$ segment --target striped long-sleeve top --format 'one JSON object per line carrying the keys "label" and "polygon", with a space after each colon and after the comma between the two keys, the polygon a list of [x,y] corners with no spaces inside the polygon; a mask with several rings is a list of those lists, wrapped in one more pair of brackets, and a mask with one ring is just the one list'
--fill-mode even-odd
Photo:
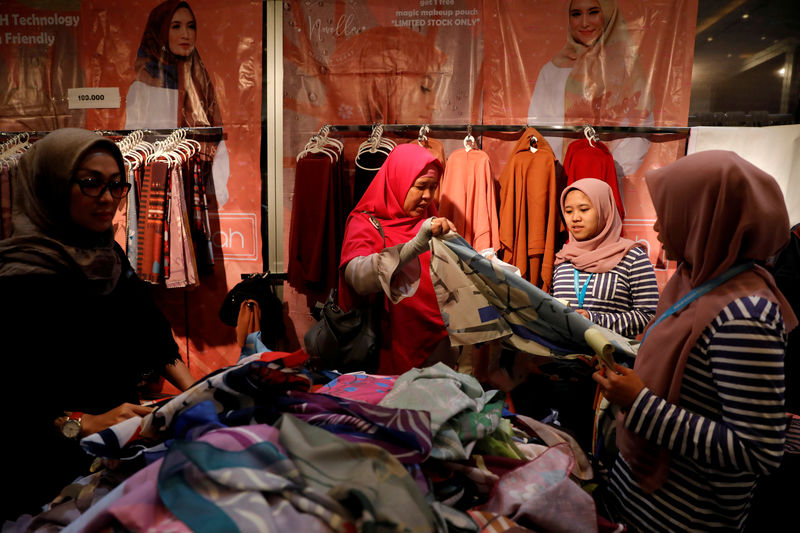
{"label": "striped long-sleeve top", "polygon": [[[626,337],[633,338],[642,332],[650,319],[654,316],[658,300],[658,287],[653,267],[645,250],[639,246],[631,249],[615,267],[608,272],[591,274],[579,271],[579,290],[583,288],[588,279],[588,285],[583,303],[583,309],[587,310],[592,321]],[[574,268],[570,262],[558,264],[554,272],[552,293],[554,297],[568,301],[573,308],[579,308],[574,279]]]}
{"label": "striped long-sleeve top", "polygon": [[787,418],[784,409],[784,376],[783,361],[786,335],[779,307],[762,297],[746,297],[735,300],[725,307],[703,332],[691,352],[684,371],[678,404],[672,404],[645,388],[640,392],[625,419],[625,426],[646,439],[670,451],[670,473],[663,486],[651,494],[644,493],[632,478],[628,464],[620,457],[613,467],[609,484],[612,500],[626,522],[642,531],[742,531],[758,476],[777,469],[782,459]]}

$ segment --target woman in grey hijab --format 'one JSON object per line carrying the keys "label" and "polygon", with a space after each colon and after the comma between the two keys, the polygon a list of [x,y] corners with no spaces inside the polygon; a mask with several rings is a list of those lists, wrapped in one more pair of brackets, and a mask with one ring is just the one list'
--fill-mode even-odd
{"label": "woman in grey hijab", "polygon": [[13,187],[12,236],[0,242],[0,336],[3,340],[4,386],[0,388],[9,426],[6,431],[8,479],[24,484],[25,490],[7,490],[2,518],[13,518],[25,512],[36,513],[39,507],[58,495],[59,490],[86,470],[92,458],[81,450],[79,439],[129,418],[147,414],[151,409],[139,404],[138,385],[145,376],[160,372],[183,391],[194,381],[182,361],[168,323],[148,294],[148,287],[136,275],[113,237],[112,218],[118,204],[129,192],[122,155],[114,142],[89,131],[78,129],[60,129],[39,140],[21,157]]}

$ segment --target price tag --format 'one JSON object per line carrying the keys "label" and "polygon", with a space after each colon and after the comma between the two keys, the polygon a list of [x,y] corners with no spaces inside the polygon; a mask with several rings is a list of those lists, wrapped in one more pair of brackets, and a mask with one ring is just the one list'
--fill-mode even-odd
{"label": "price tag", "polygon": [[120,108],[120,102],[119,87],[106,87],[104,88],[72,88],[68,89],[68,97],[69,109],[106,108]]}

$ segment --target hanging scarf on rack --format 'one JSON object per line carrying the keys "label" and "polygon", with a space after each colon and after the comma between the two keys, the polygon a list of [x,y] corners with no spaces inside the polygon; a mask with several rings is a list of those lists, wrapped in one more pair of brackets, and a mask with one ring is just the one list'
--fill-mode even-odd
{"label": "hanging scarf on rack", "polygon": [[141,279],[153,283],[160,281],[164,272],[163,266],[164,256],[163,240],[164,236],[164,219],[166,204],[167,163],[162,161],[153,161],[145,165],[142,181],[141,193],[139,203],[138,232],[138,242],[137,273]]}

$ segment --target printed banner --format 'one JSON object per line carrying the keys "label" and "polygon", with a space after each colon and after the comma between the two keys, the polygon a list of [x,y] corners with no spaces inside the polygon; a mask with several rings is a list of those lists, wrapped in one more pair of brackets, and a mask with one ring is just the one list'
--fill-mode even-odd
{"label": "printed banner", "polygon": [[[494,179],[498,179],[524,126],[593,126],[615,157],[626,214],[623,234],[646,244],[662,287],[674,267],[664,258],[652,227],[656,217],[644,180],[644,171],[665,165],[684,155],[686,134],[654,135],[611,132],[609,127],[671,127],[687,125],[690,97],[697,0],[393,0],[334,0],[327,2],[284,2],[284,214],[286,235],[290,231],[296,157],[322,125],[408,124],[404,133],[383,133],[401,142],[414,141],[421,125],[511,125],[507,132],[472,131],[482,149],[488,153]],[[316,297],[288,287],[286,293],[292,321],[301,333],[311,321],[307,305]],[[359,144],[366,140],[369,131],[348,131],[337,134],[344,143],[345,166],[352,167]],[[546,132],[547,138],[561,162],[570,142],[582,136],[579,132]],[[464,134],[439,130],[428,135],[442,141],[446,155],[463,146]]]}
{"label": "printed banner", "polygon": [[[258,0],[230,0],[222,10],[215,0],[194,0],[184,3],[190,9],[178,9],[178,1],[134,0],[123,2],[55,1],[43,2],[5,1],[0,8],[0,54],[9,84],[0,89],[0,129],[7,131],[48,130],[69,126],[98,130],[172,129],[183,127],[222,127],[222,135],[199,137],[204,152],[212,159],[212,179],[208,184],[210,230],[215,263],[213,274],[200,275],[200,285],[193,290],[159,288],[155,293],[172,326],[180,347],[196,378],[239,359],[234,330],[218,319],[219,308],[228,290],[241,280],[241,273],[261,272],[260,124],[261,106],[262,1]],[[101,101],[113,89],[119,92],[119,103]]]}

